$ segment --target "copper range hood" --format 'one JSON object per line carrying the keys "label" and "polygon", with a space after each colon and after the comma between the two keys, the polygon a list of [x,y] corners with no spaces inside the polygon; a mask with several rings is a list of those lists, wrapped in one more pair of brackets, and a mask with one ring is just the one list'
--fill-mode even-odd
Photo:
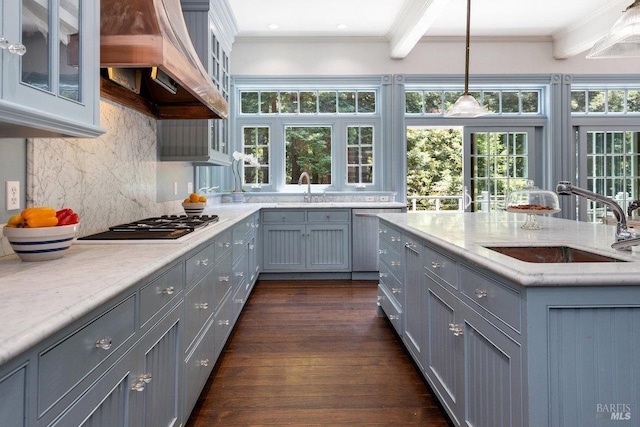
{"label": "copper range hood", "polygon": [[214,85],[195,51],[187,30],[179,0],[101,0],[101,41],[100,45],[101,67],[101,96],[159,119],[225,119],[228,114],[228,104]]}

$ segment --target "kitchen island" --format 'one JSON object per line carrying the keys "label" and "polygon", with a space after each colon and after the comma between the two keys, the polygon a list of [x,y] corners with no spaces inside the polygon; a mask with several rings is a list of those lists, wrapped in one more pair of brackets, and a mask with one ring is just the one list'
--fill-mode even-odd
{"label": "kitchen island", "polygon": [[[546,217],[538,218],[543,230],[523,230],[524,215],[505,213],[442,213],[392,214],[381,215],[381,241],[379,303],[381,313],[387,316],[455,424],[493,427],[534,426],[588,426],[637,425],[640,415],[640,262],[640,253],[612,249],[615,227]],[[527,262],[499,252],[508,247],[536,253],[539,247],[562,247],[595,255],[601,262]]]}

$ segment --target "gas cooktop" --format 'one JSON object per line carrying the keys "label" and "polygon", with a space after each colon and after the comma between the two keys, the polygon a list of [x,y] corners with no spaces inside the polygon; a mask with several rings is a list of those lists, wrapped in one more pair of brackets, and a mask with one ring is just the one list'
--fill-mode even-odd
{"label": "gas cooktop", "polygon": [[212,223],[218,222],[218,215],[204,215],[191,217],[184,215],[164,215],[164,216],[148,218],[129,223],[112,226],[106,231],[83,237],[76,239],[80,241],[101,240],[177,240],[200,228],[204,227]]}

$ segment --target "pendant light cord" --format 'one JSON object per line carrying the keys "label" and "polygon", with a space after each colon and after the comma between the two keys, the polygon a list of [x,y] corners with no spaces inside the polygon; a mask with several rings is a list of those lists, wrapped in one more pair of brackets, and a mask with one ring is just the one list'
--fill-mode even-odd
{"label": "pendant light cord", "polygon": [[470,31],[471,9],[471,0],[467,0],[467,10],[466,33],[466,44],[465,67],[465,71],[464,92],[464,96],[469,94],[468,86],[469,88],[469,79],[470,45]]}

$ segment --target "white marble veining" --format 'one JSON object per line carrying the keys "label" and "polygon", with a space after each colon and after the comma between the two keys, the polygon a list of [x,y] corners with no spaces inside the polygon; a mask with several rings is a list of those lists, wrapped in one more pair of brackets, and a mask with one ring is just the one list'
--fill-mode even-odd
{"label": "white marble veining", "polygon": [[[403,214],[380,214],[381,218],[394,224],[481,267],[485,268],[523,286],[573,286],[640,285],[640,253],[612,249],[615,227],[610,225],[588,223],[542,216],[537,217],[543,230],[525,230],[521,228],[525,218],[524,214],[501,213],[436,213],[422,212]],[[485,246],[527,246],[564,245],[627,261],[620,262],[556,264],[548,263],[543,264],[524,262],[485,248]],[[640,286],[638,297],[640,303]]]}

